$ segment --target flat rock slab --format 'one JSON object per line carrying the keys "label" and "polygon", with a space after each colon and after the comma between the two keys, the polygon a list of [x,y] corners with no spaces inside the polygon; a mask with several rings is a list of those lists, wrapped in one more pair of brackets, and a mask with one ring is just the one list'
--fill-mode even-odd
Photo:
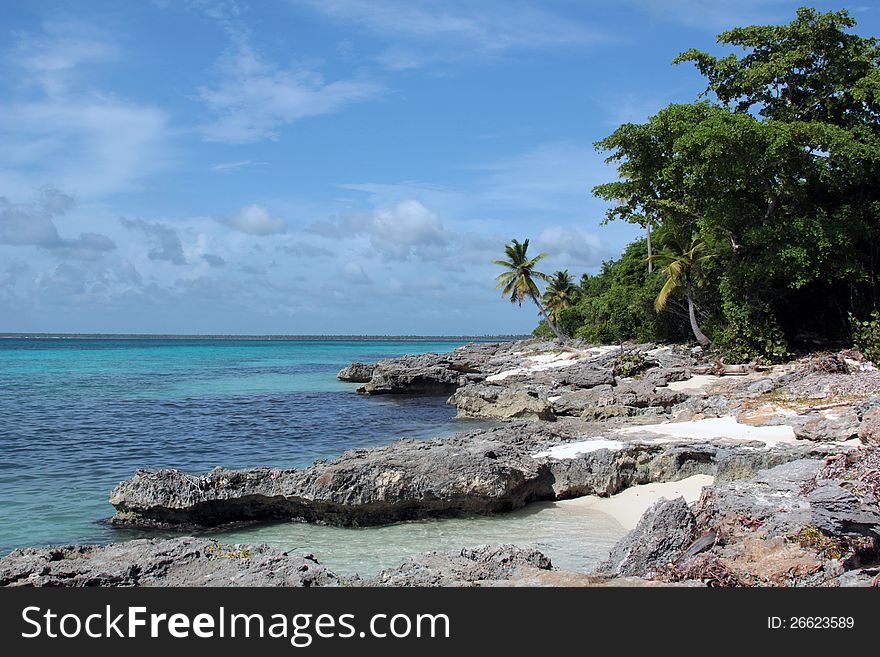
{"label": "flat rock slab", "polygon": [[116,509],[114,524],[172,528],[180,530],[247,522],[295,519],[347,526],[368,526],[428,517],[448,517],[501,512],[519,508],[532,501],[562,499],[584,495],[610,495],[636,484],[675,480],[698,474],[748,477],[758,469],[815,454],[820,447],[809,444],[760,450],[761,444],[672,443],[668,444],[621,443],[620,449],[601,449],[563,459],[537,456],[551,446],[573,441],[577,436],[548,424],[521,423],[430,440],[402,440],[384,447],[352,450],[331,461],[320,461],[306,469],[216,469],[202,476],[171,470],[140,470],[110,493],[110,502]]}
{"label": "flat rock slab", "polygon": [[494,546],[482,545],[451,552],[429,552],[410,557],[400,567],[384,570],[374,578],[364,581],[362,585],[371,586],[439,587],[444,586],[489,586],[495,583],[522,576],[534,570],[550,571],[552,567],[551,561],[538,550],[510,545]]}
{"label": "flat rock slab", "polygon": [[76,587],[99,586],[283,586],[292,587],[333,586],[339,583],[338,577],[309,556],[292,555],[264,545],[228,545],[205,539],[182,537],[163,540],[136,540],[104,546],[82,545],[18,549],[0,559],[0,586],[53,586]]}

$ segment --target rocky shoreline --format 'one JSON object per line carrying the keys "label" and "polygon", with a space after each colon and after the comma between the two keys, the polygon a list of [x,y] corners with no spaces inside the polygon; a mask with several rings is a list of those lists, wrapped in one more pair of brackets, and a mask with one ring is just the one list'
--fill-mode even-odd
{"label": "rocky shoreline", "polygon": [[339,372],[339,379],[361,384],[359,394],[443,395],[461,416],[500,419],[501,426],[429,440],[401,440],[385,447],[353,450],[303,469],[216,469],[200,476],[173,470],[140,470],[110,493],[115,525],[188,531],[243,523],[292,520],[347,526],[378,525],[421,518],[500,513],[542,500],[563,500],[588,495],[611,496],[633,486],[711,475],[715,481],[692,506],[682,499],[658,501],[593,574],[553,570],[548,558],[533,550],[511,546],[464,548],[458,552],[422,554],[369,580],[339,578],[309,556],[293,555],[264,546],[230,546],[198,538],[134,541],[102,547],[78,546],[22,549],[0,559],[0,585],[282,585],[286,586],[537,585],[656,585],[875,585],[880,541],[880,446],[880,373],[854,352],[818,355],[780,366],[729,366],[705,360],[698,351],[679,346],[634,345],[597,347],[530,340],[511,343],[466,345],[446,354],[425,354],[352,365]]}

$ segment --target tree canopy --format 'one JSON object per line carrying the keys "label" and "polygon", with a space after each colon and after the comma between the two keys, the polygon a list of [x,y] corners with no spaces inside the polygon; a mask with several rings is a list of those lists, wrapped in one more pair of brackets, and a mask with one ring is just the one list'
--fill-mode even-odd
{"label": "tree canopy", "polygon": [[675,63],[690,62],[708,79],[705,94],[690,104],[671,104],[642,124],[624,124],[596,145],[618,169],[618,180],[594,187],[594,194],[612,203],[605,219],[650,224],[701,242],[714,259],[705,272],[706,285],[696,292],[697,315],[705,319],[708,336],[733,358],[782,357],[806,341],[832,342],[847,337],[849,314],[862,318],[878,307],[878,265],[880,261],[880,51],[876,40],[849,33],[856,21],[845,11],[823,13],[802,7],[789,25],[740,27],[720,34],[717,42],[743,51],[719,57],[693,49],[680,54]]}

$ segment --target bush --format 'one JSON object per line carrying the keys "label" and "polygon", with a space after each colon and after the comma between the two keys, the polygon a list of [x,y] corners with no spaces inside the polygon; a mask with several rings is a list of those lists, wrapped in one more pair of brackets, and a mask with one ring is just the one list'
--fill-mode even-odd
{"label": "bush", "polygon": [[[649,275],[645,261],[647,250],[646,240],[642,239],[629,245],[618,260],[605,262],[599,274],[583,276],[580,283],[581,301],[559,313],[559,327],[565,334],[592,343],[617,344],[630,340],[640,342],[685,340],[688,335],[685,321],[668,313],[658,314],[654,311],[653,303],[663,283],[662,275],[656,271]],[[544,337],[549,329],[542,323],[533,335]]]}
{"label": "bush", "polygon": [[859,351],[869,360],[876,364],[880,362],[880,312],[874,310],[871,314],[869,320],[859,320],[850,314],[850,321],[852,329],[852,340],[855,349]]}
{"label": "bush", "polygon": [[536,328],[532,332],[532,336],[538,338],[544,339],[548,339],[552,340],[556,337],[552,330],[549,326],[546,320],[542,319]]}
{"label": "bush", "polygon": [[733,290],[729,280],[723,279],[720,286],[724,324],[720,334],[719,346],[724,357],[731,362],[748,362],[760,357],[773,362],[780,362],[790,356],[790,351],[784,334],[770,309],[742,299]]}

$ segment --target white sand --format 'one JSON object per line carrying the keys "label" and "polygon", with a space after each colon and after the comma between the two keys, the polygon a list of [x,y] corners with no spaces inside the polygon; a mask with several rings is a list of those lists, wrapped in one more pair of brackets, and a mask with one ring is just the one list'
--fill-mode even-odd
{"label": "white sand", "polygon": [[532,454],[533,458],[549,457],[561,460],[575,458],[581,455],[602,449],[618,450],[623,447],[623,442],[615,440],[609,440],[599,437],[595,439],[573,442],[552,447],[548,450]]}
{"label": "white sand", "polygon": [[662,497],[669,499],[684,497],[688,503],[692,503],[699,497],[703,487],[713,485],[714,478],[707,475],[696,475],[679,481],[649,484],[631,487],[616,495],[609,497],[588,496],[557,502],[559,506],[597,511],[604,513],[612,517],[627,530],[635,528],[645,510]]}
{"label": "white sand", "polygon": [[585,359],[579,358],[577,354],[569,352],[541,354],[527,357],[527,360],[533,363],[529,365],[504,371],[487,377],[486,381],[499,381],[515,375],[528,375],[538,372],[570,366]]}
{"label": "white sand", "polygon": [[709,387],[722,379],[722,377],[711,375],[695,375],[687,379],[668,383],[668,389],[681,392],[699,392],[704,391]]}
{"label": "white sand", "polygon": [[[532,374],[553,369],[568,367],[574,364],[591,360],[615,351],[619,350],[619,346],[609,345],[593,347],[581,352],[553,352],[528,356],[524,359],[531,362],[531,364],[503,371],[487,377],[486,381],[501,381],[511,376]],[[522,355],[527,352],[514,352],[514,355]]]}
{"label": "white sand", "polygon": [[603,345],[601,346],[593,347],[588,350],[592,353],[595,358],[611,353],[621,350],[619,346],[611,345]]}
{"label": "white sand", "polygon": [[797,440],[792,427],[787,425],[771,426],[756,426],[740,423],[732,416],[684,422],[674,422],[618,428],[617,433],[632,434],[641,434],[645,433],[659,435],[650,442],[668,442],[687,439],[708,440],[723,438],[744,441],[761,441],[769,448],[781,443],[796,444]]}

